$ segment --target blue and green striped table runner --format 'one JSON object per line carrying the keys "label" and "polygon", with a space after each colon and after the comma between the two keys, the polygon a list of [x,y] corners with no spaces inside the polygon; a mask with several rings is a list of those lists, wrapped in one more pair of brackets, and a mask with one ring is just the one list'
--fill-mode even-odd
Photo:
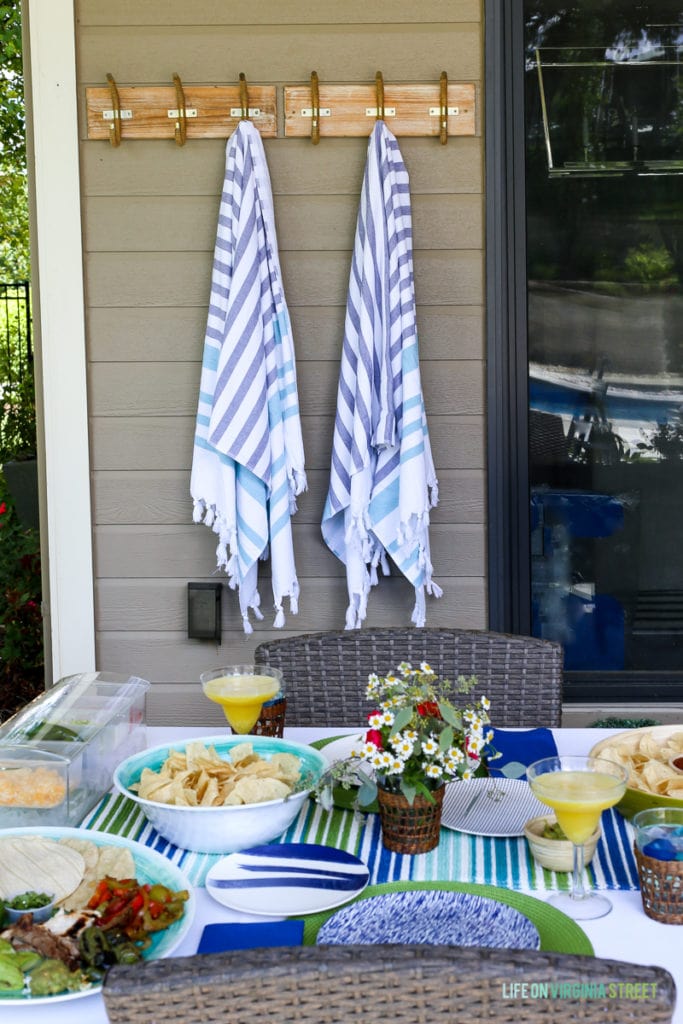
{"label": "blue and green striped table runner", "polygon": [[[383,848],[378,814],[355,816],[352,812],[335,808],[329,813],[309,799],[288,831],[276,841],[322,843],[358,855],[370,868],[370,884],[400,881],[464,881],[532,892],[543,892],[569,888],[569,874],[541,869],[531,857],[524,837],[498,838],[473,836],[442,827],[439,846],[429,853],[415,856],[396,855]],[[82,827],[127,836],[160,852],[183,869],[192,883],[201,886],[209,869],[222,855],[196,853],[177,848],[159,836],[135,803],[122,796],[107,795],[85,820]],[[592,863],[587,870],[587,881],[598,889],[638,890],[639,886],[637,869],[632,851],[632,828],[614,809],[602,815],[603,832]]]}

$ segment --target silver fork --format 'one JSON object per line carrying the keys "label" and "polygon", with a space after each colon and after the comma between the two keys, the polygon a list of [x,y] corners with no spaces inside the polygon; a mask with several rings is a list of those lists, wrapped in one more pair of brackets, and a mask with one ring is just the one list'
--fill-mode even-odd
{"label": "silver fork", "polygon": [[[526,766],[519,762],[509,762],[498,770],[505,778],[516,779],[520,778],[526,773]],[[499,785],[498,776],[490,777],[491,786],[486,790],[487,796],[495,802],[501,801],[506,795],[506,791]]]}

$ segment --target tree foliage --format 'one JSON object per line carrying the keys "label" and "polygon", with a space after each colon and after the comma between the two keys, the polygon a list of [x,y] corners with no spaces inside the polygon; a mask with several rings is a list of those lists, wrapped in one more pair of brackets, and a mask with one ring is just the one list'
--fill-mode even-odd
{"label": "tree foliage", "polygon": [[0,51],[2,58],[0,69],[0,151],[3,159],[14,158],[20,166],[25,166],[25,125],[21,19],[21,7],[20,0],[0,3]]}
{"label": "tree foliage", "polygon": [[27,191],[24,90],[20,0],[0,3],[0,151],[0,280],[10,281],[28,279],[30,267],[29,254],[28,195]]}

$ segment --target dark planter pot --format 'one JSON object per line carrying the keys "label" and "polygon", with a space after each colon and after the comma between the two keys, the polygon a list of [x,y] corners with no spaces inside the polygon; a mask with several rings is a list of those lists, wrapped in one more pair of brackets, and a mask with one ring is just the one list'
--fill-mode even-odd
{"label": "dark planter pot", "polygon": [[16,510],[20,520],[24,526],[37,529],[39,525],[39,509],[37,463],[36,458],[27,460],[6,462],[2,467],[3,473]]}

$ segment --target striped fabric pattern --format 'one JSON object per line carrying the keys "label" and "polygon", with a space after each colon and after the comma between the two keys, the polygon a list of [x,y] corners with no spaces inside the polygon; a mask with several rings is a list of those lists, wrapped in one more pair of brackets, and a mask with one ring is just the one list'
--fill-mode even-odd
{"label": "striped fabric pattern", "polygon": [[360,202],[349,287],[338,392],[329,488],[321,525],[325,542],[346,567],[349,596],[346,629],[358,628],[365,619],[370,588],[378,582],[378,568],[389,574],[389,559],[415,588],[416,601],[411,621],[421,627],[425,622],[425,592],[439,597],[443,591],[433,582],[429,540],[429,511],[438,501],[438,486],[431,453],[419,368],[412,256],[412,227],[408,175],[395,138],[383,122],[378,120],[371,135]]}
{"label": "striped fabric pattern", "polygon": [[[416,856],[404,856],[389,852],[383,845],[379,815],[356,816],[351,812],[335,808],[329,813],[309,799],[290,827],[276,842],[308,842],[332,846],[358,856],[370,869],[370,884],[398,881],[465,881],[499,886],[529,892],[545,892],[569,889],[570,874],[542,869],[532,860],[525,837],[500,838],[480,837],[442,828],[438,847],[428,853]],[[121,796],[107,795],[86,819],[84,827],[123,835],[150,847],[168,857],[184,871],[193,884],[202,886],[210,868],[223,856],[181,850],[160,837],[134,802]],[[639,890],[638,872],[633,853],[633,828],[619,813],[611,809],[602,814],[602,834],[594,858],[585,875],[586,883],[600,890]]]}
{"label": "striped fabric pattern", "polygon": [[218,535],[217,566],[227,572],[231,588],[239,588],[239,601],[245,632],[252,633],[249,612],[262,619],[257,583],[257,562],[270,556],[277,628],[284,626],[283,597],[289,597],[292,613],[297,611],[298,588],[292,543],[291,516],[296,509],[295,497],[306,487],[293,340],[279,263],[270,180],[261,136],[252,123],[242,120],[227,143],[225,179],[220,204],[198,403],[190,489],[194,504],[193,521],[206,523]]}

